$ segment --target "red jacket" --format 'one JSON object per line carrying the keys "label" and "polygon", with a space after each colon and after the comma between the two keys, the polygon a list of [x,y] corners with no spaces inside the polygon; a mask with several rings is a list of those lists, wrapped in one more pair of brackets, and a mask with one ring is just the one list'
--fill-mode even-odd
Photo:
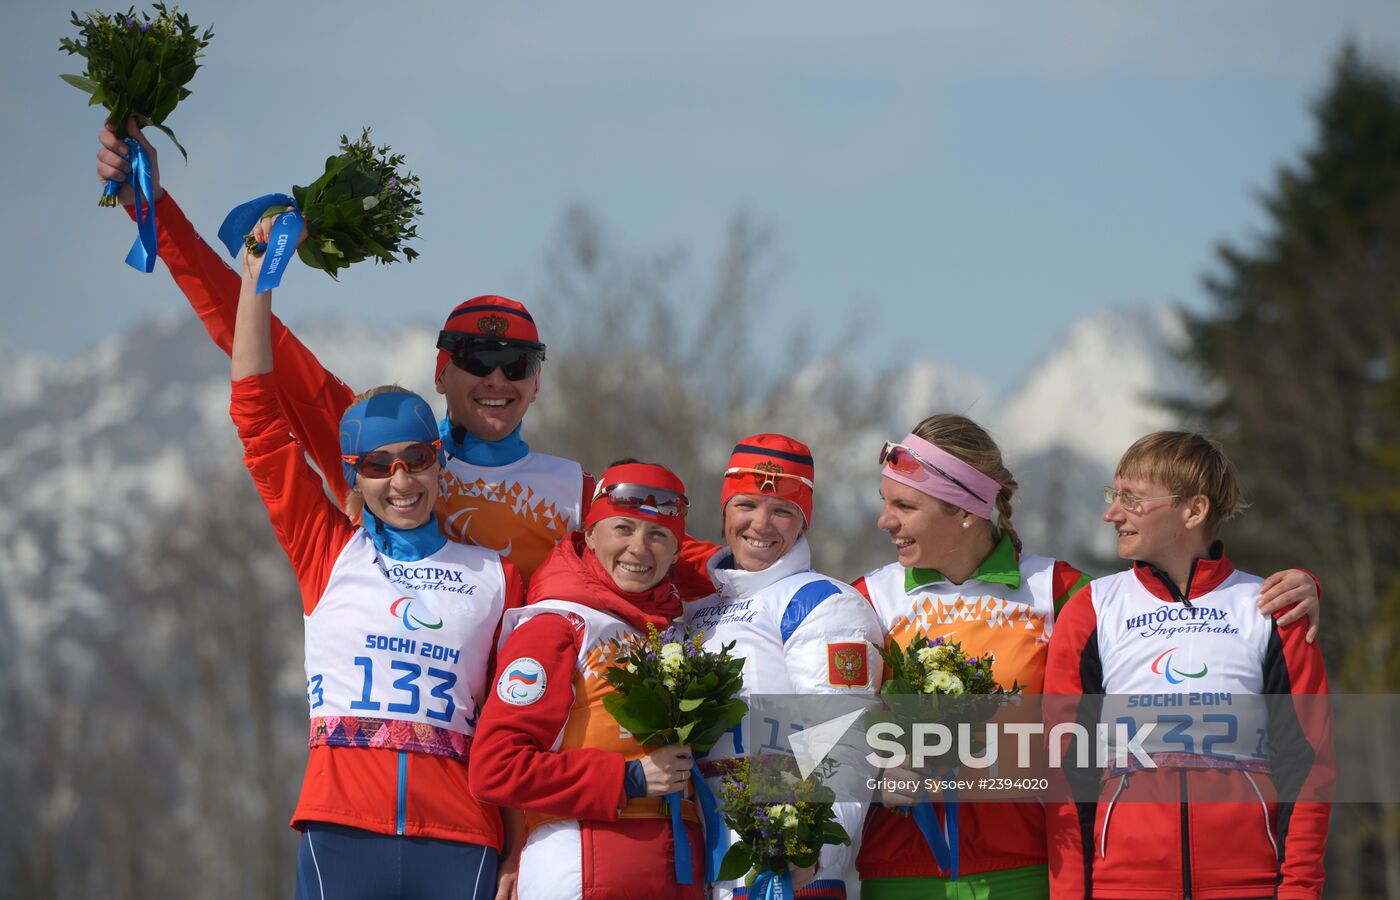
{"label": "red jacket", "polygon": [[[498,810],[475,799],[468,789],[468,765],[455,758],[377,748],[316,745],[311,748],[302,788],[292,820],[294,827],[310,821],[336,823],[385,834],[403,834],[484,844],[500,850],[503,835]],[[326,496],[320,477],[307,465],[302,447],[293,440],[274,393],[274,376],[265,373],[233,382],[231,414],[245,448],[245,463],[266,505],[277,537],[296,570],[305,614],[311,615],[323,593],[337,561],[358,530]],[[519,574],[507,560],[500,560],[507,582],[506,608],[522,606],[524,590]],[[489,668],[491,661],[483,658],[478,664]]]}
{"label": "red jacket", "polygon": [[[1268,707],[1264,717],[1237,728],[1236,705],[1196,709],[1217,698],[1234,705],[1234,696],[1326,694],[1327,680],[1319,648],[1305,643],[1306,620],[1281,627],[1255,610],[1260,580],[1237,570],[1222,554],[1195,563],[1185,597],[1155,568],[1139,563],[1131,571],[1093,581],[1067,604],[1054,627],[1045,687],[1046,694],[1109,694],[1116,712],[1131,712],[1134,700],[1145,696],[1175,705],[1167,714],[1190,730],[1166,733],[1149,751],[1156,768],[1110,769],[1102,781],[1098,802],[1048,804],[1052,895],[1056,897],[1158,898],[1321,897],[1328,808],[1324,801],[1333,780],[1329,719],[1322,703],[1293,701]],[[1264,747],[1301,747],[1304,764],[1273,765]],[[1264,708],[1259,701],[1249,701],[1245,710]],[[1088,790],[1100,776],[1089,770]]]}
{"label": "red jacket", "polygon": [[[680,600],[669,578],[646,594],[625,594],[615,586],[591,553],[584,550],[581,532],[559,543],[532,579],[528,602],[542,610],[508,632],[500,652],[502,678],[484,706],[477,730],[470,784],[479,799],[523,809],[531,829],[521,860],[522,895],[527,893],[532,878],[557,886],[576,881],[570,894],[587,898],[668,897],[701,898],[704,868],[697,825],[687,822],[687,837],[691,843],[692,885],[677,885],[674,874],[672,827],[657,798],[628,800],[623,782],[627,760],[646,752],[603,710],[599,699],[611,690],[591,666],[607,664],[606,654],[595,659],[597,650],[607,646],[583,619],[597,611],[603,628],[638,633],[650,624],[664,629],[680,611]],[[519,671],[529,676],[536,688],[533,696],[510,700],[508,676]],[[582,670],[584,656],[589,660],[587,676]]]}

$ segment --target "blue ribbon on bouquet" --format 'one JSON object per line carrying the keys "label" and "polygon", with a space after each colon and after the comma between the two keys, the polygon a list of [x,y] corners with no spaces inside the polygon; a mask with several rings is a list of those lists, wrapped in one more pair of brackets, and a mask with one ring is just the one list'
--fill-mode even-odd
{"label": "blue ribbon on bouquet", "polygon": [[[131,267],[148,274],[153,271],[157,255],[157,237],[152,162],[145,148],[133,138],[125,138],[124,142],[130,150],[128,157],[132,169],[129,178],[133,188],[135,215],[138,232],[137,237],[128,253],[125,261]],[[103,196],[117,196],[121,183],[109,179],[104,187]]]}
{"label": "blue ribbon on bouquet", "polygon": [[792,883],[790,872],[786,870],[776,874],[767,868],[757,875],[753,885],[748,894],[749,900],[792,900],[795,894]]}
{"label": "blue ribbon on bouquet", "polygon": [[682,798],[680,790],[663,796],[663,801],[670,811],[670,817],[673,836],[675,877],[678,884],[687,885],[692,883],[692,868],[690,844],[681,814],[682,806]]}
{"label": "blue ribbon on bouquet", "polygon": [[285,194],[275,193],[259,197],[239,205],[229,212],[218,230],[218,237],[235,259],[244,245],[244,237],[250,233],[268,209],[277,206],[288,206],[292,208],[277,216],[269,235],[256,288],[259,293],[278,287],[296,244],[299,232],[303,225],[303,216],[296,210],[293,198]]}
{"label": "blue ribbon on bouquet", "polygon": [[700,772],[697,762],[692,761],[692,782],[695,786],[697,801],[700,807],[705,841],[705,878],[707,885],[716,882],[721,864],[729,845],[729,832],[718,807],[718,803],[713,791]]}
{"label": "blue ribbon on bouquet", "polygon": [[[716,797],[699,770],[698,763],[692,760],[691,781],[694,787],[703,825],[705,883],[717,882],[720,865],[728,847],[728,831],[720,814]],[[692,860],[690,844],[681,814],[682,806],[681,791],[664,795],[663,800],[669,809],[673,835],[675,876],[678,884],[692,884]]]}
{"label": "blue ribbon on bouquet", "polygon": [[959,866],[959,850],[958,806],[955,789],[949,789],[944,792],[950,799],[944,802],[944,821],[940,824],[933,802],[922,802],[913,807],[913,817],[940,869],[948,873],[951,880],[957,881]]}

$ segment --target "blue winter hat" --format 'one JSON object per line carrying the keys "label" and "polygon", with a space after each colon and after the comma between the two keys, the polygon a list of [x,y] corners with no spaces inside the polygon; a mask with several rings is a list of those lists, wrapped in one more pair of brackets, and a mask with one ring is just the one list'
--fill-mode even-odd
{"label": "blue winter hat", "polygon": [[[339,438],[342,457],[358,457],[389,444],[408,441],[431,443],[439,438],[438,427],[430,406],[418,394],[402,390],[392,390],[372,396],[350,406],[342,416],[339,428]],[[342,460],[347,484],[353,486],[356,478],[356,469],[350,462]]]}

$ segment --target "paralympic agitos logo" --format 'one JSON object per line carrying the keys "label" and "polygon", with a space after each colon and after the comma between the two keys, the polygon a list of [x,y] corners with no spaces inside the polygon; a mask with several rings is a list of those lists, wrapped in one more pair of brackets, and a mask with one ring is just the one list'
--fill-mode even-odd
{"label": "paralympic agitos logo", "polygon": [[1196,679],[1204,677],[1208,672],[1207,664],[1202,663],[1200,671],[1193,673],[1180,671],[1173,666],[1173,659],[1172,655],[1178,648],[1172,647],[1160,654],[1150,665],[1152,673],[1163,676],[1170,684],[1181,684],[1187,679]]}
{"label": "paralympic agitos logo", "polygon": [[413,598],[402,596],[391,603],[389,610],[394,617],[399,618],[406,629],[412,631],[423,629],[437,630],[443,627],[443,621],[439,615],[435,623],[424,620],[413,614]]}

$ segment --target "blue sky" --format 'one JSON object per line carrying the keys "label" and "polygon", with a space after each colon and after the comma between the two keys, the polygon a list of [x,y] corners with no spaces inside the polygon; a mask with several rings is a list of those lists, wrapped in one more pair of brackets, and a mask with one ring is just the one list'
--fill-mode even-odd
{"label": "blue sky", "polygon": [[[458,300],[493,291],[526,301],[542,281],[541,259],[567,203],[585,203],[628,248],[686,247],[698,273],[712,261],[728,218],[742,208],[776,231],[779,269],[771,310],[777,323],[803,321],[826,344],[860,330],[862,360],[942,360],[1005,388],[1050,348],[1071,321],[1101,308],[1203,300],[1200,280],[1220,239],[1245,241],[1264,221],[1256,196],[1313,138],[1309,104],[1326,82],[1329,62],[1349,34],[1372,54],[1400,66],[1400,3],[1379,2],[730,3],[510,3],[194,2],[180,8],[218,32],[187,102],[168,121],[191,154],[188,166],[159,134],[166,185],[210,239],[227,209],[251,196],[312,180],[340,134],[369,123],[423,177],[422,259],[410,266],[352,268],[338,283],[299,267],[289,273],[277,305],[289,317],[337,312],[380,324],[399,316],[435,322]],[[123,214],[97,209],[93,159],[101,116],[56,76],[80,66],[54,48],[70,30],[66,6],[9,0],[0,37],[0,101],[20,139],[10,143],[9,217],[0,228],[12,285],[1,298],[8,343],[65,359],[150,314],[183,306],[164,271],[143,277],[121,263],[135,230]],[[552,354],[567,348],[542,322]]]}

